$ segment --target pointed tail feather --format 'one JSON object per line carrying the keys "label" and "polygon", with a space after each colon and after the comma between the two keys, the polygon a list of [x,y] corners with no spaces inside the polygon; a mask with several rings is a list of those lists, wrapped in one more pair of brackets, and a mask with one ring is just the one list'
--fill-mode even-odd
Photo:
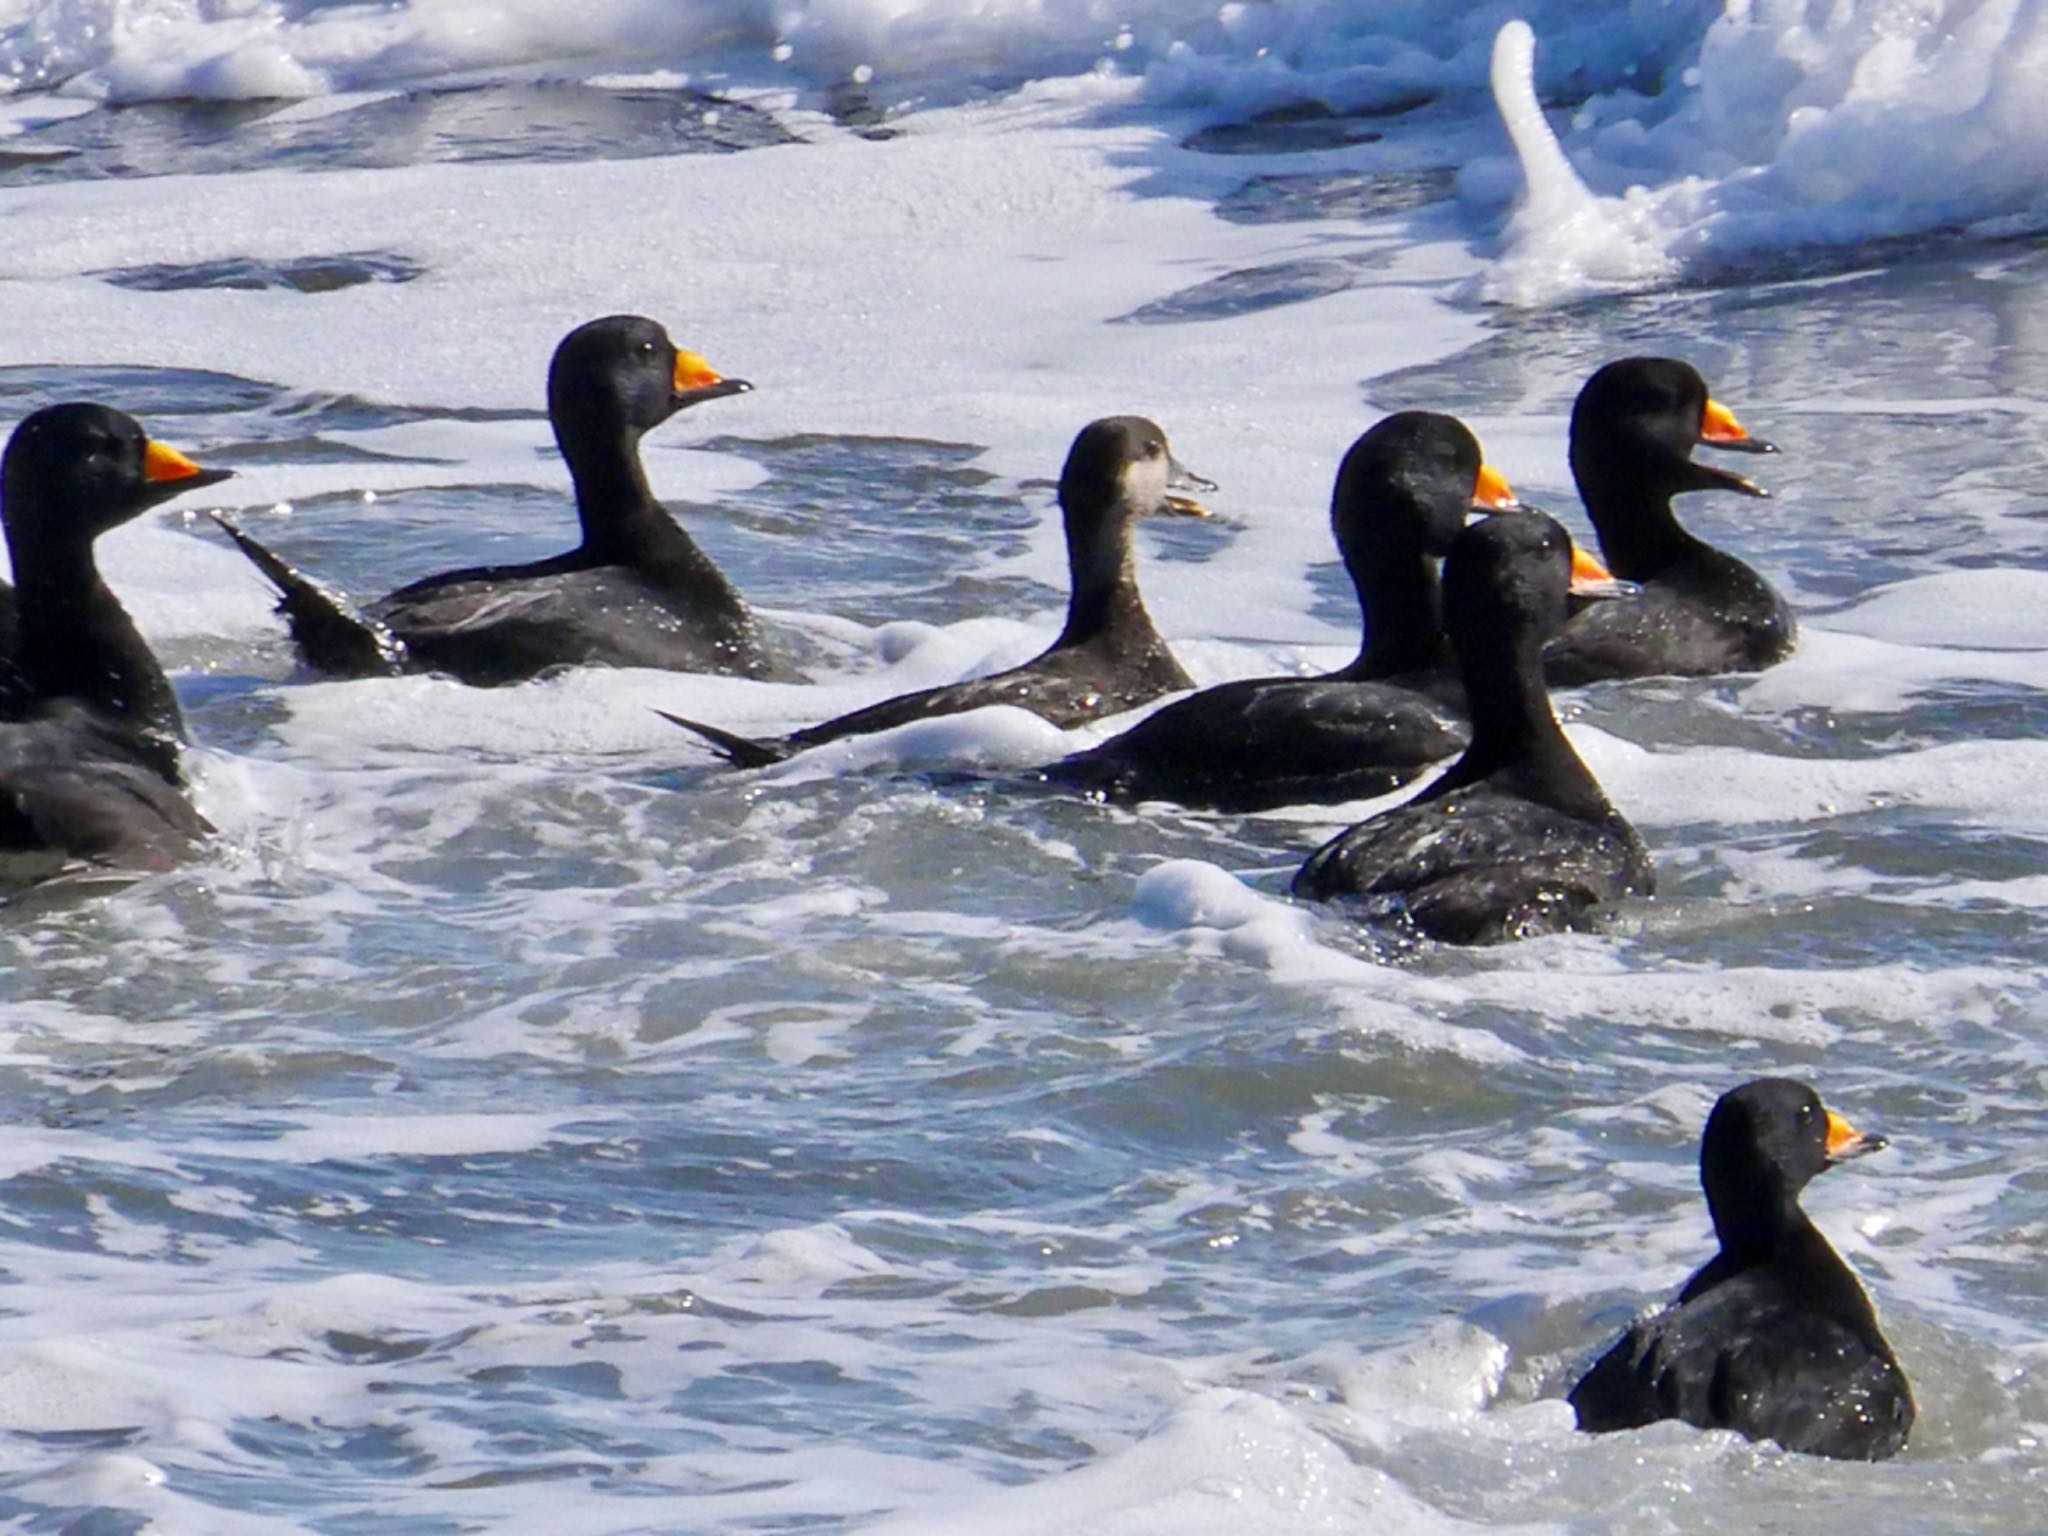
{"label": "pointed tail feather", "polygon": [[293,640],[307,664],[319,671],[346,677],[398,676],[407,670],[404,644],[386,626],[361,614],[347,598],[297,570],[241,529],[225,515],[215,512],[211,517],[281,594],[276,609],[286,618]]}
{"label": "pointed tail feather", "polygon": [[737,766],[750,768],[761,767],[785,760],[794,754],[786,744],[773,738],[761,739],[748,737],[658,709],[656,713],[673,724],[699,735],[720,755]]}

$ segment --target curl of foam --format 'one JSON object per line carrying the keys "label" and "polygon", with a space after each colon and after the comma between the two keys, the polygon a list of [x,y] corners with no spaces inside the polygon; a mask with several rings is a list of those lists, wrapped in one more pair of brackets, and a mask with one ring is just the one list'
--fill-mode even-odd
{"label": "curl of foam", "polygon": [[1513,21],[1501,29],[1494,47],[1491,80],[1498,109],[1522,167],[1526,191],[1504,234],[1510,255],[1485,281],[1484,295],[1514,301],[1563,286],[1644,287],[1669,279],[1674,269],[1641,198],[1597,198],[1577,176],[1543,115],[1534,84],[1535,33],[1524,21]]}
{"label": "curl of foam", "polygon": [[1533,37],[1521,22],[1503,28],[1496,50],[1495,94],[1523,169],[1527,198],[1507,231],[1505,251],[1475,293],[1496,303],[1541,304],[1600,290],[1656,286],[1685,268],[1738,262],[1757,253],[1956,230],[2001,235],[2048,225],[2048,112],[2038,85],[2048,61],[2048,4],[2041,0],[1930,0],[1910,5],[1864,0],[1821,6],[1802,0],[1731,0],[1705,35],[1676,107],[1654,121],[1655,107],[1633,96],[1590,100],[1572,119],[1575,172],[1535,105],[1531,79]]}

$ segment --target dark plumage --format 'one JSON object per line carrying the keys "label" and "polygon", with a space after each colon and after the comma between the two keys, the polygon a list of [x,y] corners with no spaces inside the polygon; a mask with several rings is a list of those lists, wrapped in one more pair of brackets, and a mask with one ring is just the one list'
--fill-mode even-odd
{"label": "dark plumage", "polygon": [[1582,1431],[1624,1430],[1671,1418],[1779,1444],[1789,1450],[1850,1460],[1888,1459],[1905,1445],[1916,1411],[1904,1374],[1855,1275],[1798,1206],[1799,1193],[1814,1176],[1841,1161],[1884,1147],[1884,1139],[1857,1133],[1803,1082],[1757,1079],[1722,1096],[1710,1114],[1701,1144],[1701,1177],[1721,1251],[1689,1280],[1674,1303],[1632,1325],[1569,1394]]}
{"label": "dark plumage", "polygon": [[220,524],[282,594],[280,605],[305,663],[322,672],[360,677],[433,670],[481,687],[518,682],[557,666],[591,664],[769,676],[776,671],[749,609],[725,577],[652,495],[639,458],[640,437],[686,406],[751,389],[745,381],[722,378],[695,354],[678,350],[659,323],[638,316],[611,316],[577,327],[556,348],[548,379],[549,418],[575,488],[583,541],[573,551],[534,563],[449,571],[406,585],[359,613],[341,596],[302,574],[225,518]]}
{"label": "dark plumage", "polygon": [[1121,734],[1044,770],[1047,781],[1077,791],[1128,801],[1156,799],[1227,811],[1252,811],[1293,804],[1333,804],[1387,793],[1458,750],[1467,738],[1462,719],[1443,700],[1463,701],[1441,622],[1437,564],[1476,506],[1490,510],[1514,505],[1505,480],[1482,461],[1479,443],[1462,423],[1446,415],[1412,410],[1387,417],[1356,440],[1341,464],[1330,505],[1333,531],[1365,617],[1361,651],[1348,666],[1320,677],[1264,677],[1231,681],[1169,704]]}
{"label": "dark plumage", "polygon": [[130,871],[166,868],[182,860],[211,829],[184,797],[177,759],[184,726],[170,683],[95,566],[94,542],[100,535],[174,495],[226,479],[227,471],[205,470],[146,436],[133,418],[103,406],[76,402],[40,409],[17,426],[0,461],[0,503],[15,580],[13,625],[0,690],[0,882],[23,885],[82,865]]}
{"label": "dark plumage", "polygon": [[1570,465],[1608,568],[1640,589],[1631,596],[1592,606],[1574,617],[1547,649],[1545,671],[1553,685],[1566,686],[1613,678],[1757,671],[1786,658],[1796,643],[1796,621],[1782,597],[1753,569],[1682,528],[1672,511],[1672,497],[1687,491],[1723,489],[1759,497],[1769,494],[1745,478],[1691,459],[1696,445],[1757,454],[1777,451],[1746,433],[1689,364],[1669,358],[1629,358],[1606,364],[1585,384],[1574,406],[1570,431]]}
{"label": "dark plumage", "polygon": [[1493,942],[1591,924],[1612,901],[1654,888],[1650,858],[1630,824],[1613,807],[1559,729],[1540,674],[1540,647],[1564,617],[1572,582],[1572,545],[1563,528],[1541,512],[1504,512],[1475,523],[1459,535],[1444,565],[1444,622],[1458,656],[1472,723],[1472,742],[1457,762],[1415,799],[1344,831],[1311,856],[1294,878],[1293,894],[1315,900],[1355,898],[1435,939],[1463,943]]}
{"label": "dark plumage", "polygon": [[994,675],[902,695],[779,737],[753,739],[673,715],[665,717],[703,737],[728,759],[742,766],[761,766],[835,739],[996,704],[1020,706],[1064,727],[1107,716],[1193,685],[1153,626],[1139,593],[1134,573],[1130,525],[1134,517],[1159,513],[1205,515],[1199,505],[1168,493],[1175,488],[1214,489],[1175,461],[1160,427],[1142,417],[1124,416],[1099,419],[1081,430],[1071,448],[1058,485],[1071,575],[1066,624],[1055,643],[1031,661]]}

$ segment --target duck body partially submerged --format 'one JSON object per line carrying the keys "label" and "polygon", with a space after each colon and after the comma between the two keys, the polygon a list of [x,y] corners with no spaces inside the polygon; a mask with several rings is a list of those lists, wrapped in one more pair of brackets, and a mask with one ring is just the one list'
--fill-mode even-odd
{"label": "duck body partially submerged", "polygon": [[1797,621],[1783,597],[1755,569],[1682,527],[1672,509],[1672,497],[1689,491],[1720,490],[1760,498],[1768,493],[1745,477],[1692,459],[1696,447],[1759,454],[1777,451],[1748,433],[1690,365],[1672,358],[1637,357],[1609,363],[1592,375],[1575,402],[1570,431],[1571,468],[1609,570],[1638,589],[1622,599],[1590,606],[1573,617],[1546,649],[1545,674],[1557,686],[1658,675],[1701,676],[1760,671],[1785,659],[1797,645]]}
{"label": "duck body partially submerged", "polygon": [[1503,512],[1470,526],[1459,536],[1445,564],[1445,621],[1458,655],[1471,713],[1472,741],[1458,760],[1414,799],[1344,831],[1317,850],[1295,875],[1293,893],[1306,899],[1342,902],[1433,939],[1461,944],[1488,943],[1598,924],[1620,899],[1654,890],[1654,867],[1639,836],[1609,800],[1558,727],[1540,672],[1541,645],[1564,617],[1572,581],[1572,541],[1554,520],[1539,512]]}
{"label": "duck body partially submerged", "polygon": [[1569,1398],[1582,1431],[1610,1433],[1669,1419],[1776,1443],[1791,1451],[1850,1460],[1883,1460],[1903,1449],[1917,1414],[1909,1385],[1860,1282],[1799,1206],[1798,1196],[1810,1179],[1835,1164],[1883,1148],[1884,1139],[1860,1134],[1824,1106],[1810,1086],[1787,1079],[1757,1079],[1723,1096],[1710,1115],[1701,1146],[1701,1176],[1721,1251],[1688,1280],[1673,1303],[1635,1322],[1574,1386]]}
{"label": "duck body partially submerged", "polygon": [[480,687],[518,682],[562,666],[607,665],[765,677],[784,675],[741,595],[651,493],[639,455],[641,435],[690,405],[751,389],[746,381],[722,378],[696,354],[678,349],[658,323],[638,316],[611,316],[577,327],[557,348],[549,371],[549,418],[574,485],[582,538],[576,549],[536,562],[455,570],[420,579],[362,607],[292,566],[238,525],[221,518],[222,527],[280,593],[280,606],[305,664],[328,675],[358,677],[436,671]]}
{"label": "duck body partially submerged", "polygon": [[1194,684],[1154,626],[1137,587],[1131,543],[1132,519],[1156,514],[1205,515],[1204,509],[1175,491],[1214,488],[1175,461],[1161,428],[1142,417],[1102,417],[1080,431],[1070,449],[1058,487],[1071,576],[1067,614],[1061,633],[1049,647],[1019,667],[899,696],[779,736],[754,738],[664,712],[666,718],[706,740],[727,760],[744,767],[765,766],[831,741],[994,705],[1019,706],[1064,729],[1128,710]]}
{"label": "duck body partially submerged", "polygon": [[1410,410],[1385,418],[1355,440],[1340,466],[1332,496],[1332,528],[1360,603],[1364,627],[1359,655],[1346,667],[1318,677],[1265,677],[1230,681],[1170,703],[1114,738],[1041,770],[1046,781],[1078,792],[1123,801],[1164,800],[1196,808],[1242,813],[1298,804],[1334,804],[1386,794],[1459,750],[1466,742],[1462,689],[1441,623],[1437,564],[1473,510],[1496,510],[1515,504],[1504,478],[1483,462],[1477,441],[1460,421],[1437,413]]}
{"label": "duck body partially submerged", "polygon": [[79,402],[40,409],[18,425],[0,462],[0,503],[16,585],[4,680],[0,680],[0,884],[22,886],[81,871],[125,875],[167,869],[189,858],[212,830],[186,796],[180,761],[184,722],[169,680],[98,571],[93,547],[100,536],[170,497],[227,478],[148,438],[133,418],[103,405]]}

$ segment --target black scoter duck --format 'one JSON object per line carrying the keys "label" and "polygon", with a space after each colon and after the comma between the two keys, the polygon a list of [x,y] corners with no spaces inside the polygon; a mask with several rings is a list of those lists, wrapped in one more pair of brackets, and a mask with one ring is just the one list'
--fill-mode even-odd
{"label": "black scoter duck", "polygon": [[1631,1429],[1668,1418],[1775,1442],[1788,1450],[1849,1460],[1884,1460],[1903,1448],[1916,1415],[1910,1388],[1856,1276],[1800,1208],[1797,1197],[1814,1176],[1840,1162],[1880,1149],[1884,1139],[1858,1133],[1802,1082],[1764,1077],[1724,1094],[1709,1115],[1700,1150],[1701,1179],[1721,1249],[1662,1311],[1636,1321],[1569,1394],[1581,1430],[1597,1432]]}
{"label": "black scoter duck", "polygon": [[1144,418],[1120,415],[1091,422],[1074,440],[1058,483],[1071,578],[1066,624],[1055,643],[1031,661],[989,676],[902,695],[782,736],[757,740],[662,712],[673,722],[700,735],[729,760],[742,766],[762,766],[841,737],[880,731],[927,718],[999,704],[1020,706],[1063,728],[1117,713],[1193,684],[1158,634],[1142,602],[1134,574],[1130,524],[1135,517],[1153,514],[1206,515],[1203,507],[1173,491],[1215,489],[1176,461],[1159,426]]}
{"label": "black scoter duck", "polygon": [[1555,520],[1540,512],[1512,511],[1492,515],[1460,532],[1444,564],[1444,621],[1459,661],[1471,715],[1472,741],[1458,761],[1415,799],[1346,830],[1312,855],[1293,879],[1293,894],[1314,900],[1361,899],[1432,939],[1482,944],[1593,924],[1607,903],[1654,888],[1651,861],[1636,832],[1613,807],[1559,728],[1541,676],[1541,646],[1563,620],[1573,588],[1572,540]]}
{"label": "black scoter duck", "polygon": [[1115,800],[1167,800],[1191,807],[1243,812],[1294,804],[1333,804],[1388,793],[1464,746],[1463,697],[1441,621],[1437,565],[1474,509],[1499,510],[1516,504],[1504,478],[1482,459],[1479,443],[1461,421],[1447,415],[1411,410],[1384,418],[1355,441],[1339,467],[1330,508],[1333,532],[1365,618],[1359,656],[1335,672],[1316,677],[1267,677],[1233,680],[1170,703],[1118,736],[1042,770],[1050,783]]}
{"label": "black scoter duck", "polygon": [[80,868],[138,871],[166,868],[184,859],[211,828],[184,797],[177,758],[184,724],[170,683],[95,565],[94,542],[102,534],[175,495],[222,481],[229,472],[203,469],[169,447],[150,441],[132,417],[98,404],[70,403],[40,409],[18,425],[0,459],[0,504],[15,580],[13,641],[0,692],[0,878],[15,886]]}
{"label": "black scoter duck", "polygon": [[280,606],[304,661],[318,671],[353,677],[441,671],[478,687],[514,683],[558,666],[590,664],[771,676],[776,670],[749,609],[727,579],[653,496],[639,458],[640,437],[685,407],[752,388],[746,381],[723,378],[694,353],[678,350],[659,323],[639,316],[610,316],[579,326],[558,345],[549,370],[547,411],[574,486],[583,542],[565,554],[528,564],[455,570],[410,583],[358,612],[343,598],[302,574],[225,518],[220,524],[282,594]]}
{"label": "black scoter duck", "polygon": [[1796,644],[1797,624],[1785,600],[1752,568],[1681,527],[1670,504],[1677,493],[1720,489],[1760,498],[1769,494],[1745,477],[1691,459],[1696,446],[1756,454],[1777,450],[1748,434],[1691,365],[1671,358],[1639,357],[1610,362],[1593,374],[1576,399],[1570,426],[1570,464],[1605,562],[1618,578],[1638,584],[1634,595],[1590,606],[1572,619],[1546,650],[1545,673],[1555,686],[1655,675],[1697,676],[1762,670],[1788,657]]}

